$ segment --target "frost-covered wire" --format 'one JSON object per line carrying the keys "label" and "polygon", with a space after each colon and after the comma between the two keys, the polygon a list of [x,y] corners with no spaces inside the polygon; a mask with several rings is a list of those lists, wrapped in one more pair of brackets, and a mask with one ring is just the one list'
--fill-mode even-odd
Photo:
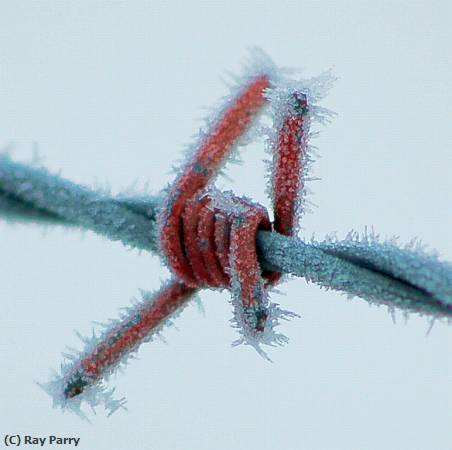
{"label": "frost-covered wire", "polygon": [[[281,319],[295,316],[269,300],[269,293],[284,273],[300,276],[323,287],[338,290],[374,303],[439,318],[452,319],[452,266],[415,243],[403,247],[394,240],[381,241],[374,232],[350,233],[345,239],[329,238],[322,242],[300,240],[297,236],[299,218],[305,209],[305,186],[307,170],[311,162],[310,122],[326,120],[332,113],[316,104],[333,79],[328,73],[316,79],[296,81],[290,80],[262,53],[258,53],[250,66],[252,71],[239,80],[217,115],[210,117],[198,142],[193,145],[174,182],[156,196],[115,196],[78,185],[35,165],[15,162],[6,154],[0,155],[0,214],[9,221],[31,221],[88,229],[130,247],[154,252],[161,256],[174,276],[159,292],[147,295],[117,321],[108,324],[100,334],[84,340],[85,350],[65,355],[68,361],[44,388],[53,396],[54,404],[86,417],[80,408],[82,400],[94,407],[101,403],[112,412],[124,405],[123,400],[114,400],[103,382],[135,353],[141,344],[150,340],[184,308],[201,288],[230,289],[234,311],[233,324],[241,336],[237,342],[253,346],[262,356],[266,356],[260,345],[284,344],[288,338],[273,330]],[[265,209],[249,199],[237,197],[231,192],[219,192],[213,185],[214,179],[239,146],[252,137],[251,129],[264,110],[268,112],[273,124],[271,128],[255,127],[266,135],[267,147],[272,159],[269,163],[269,192],[273,204],[275,221],[271,222]]]}
{"label": "frost-covered wire", "polygon": [[7,154],[0,154],[0,210],[2,217],[9,221],[34,221],[45,224],[56,224],[78,227],[91,230],[112,240],[119,240],[128,247],[151,251],[156,251],[158,247],[155,222],[157,205],[161,199],[153,197],[112,197],[103,192],[92,190],[50,173],[44,168],[13,161]]}
{"label": "frost-covered wire", "polygon": [[[351,233],[343,240],[331,239],[321,242],[312,242],[261,231],[258,236],[257,243],[262,267],[284,273],[290,273],[327,288],[342,291],[375,303],[383,303],[389,306],[432,315],[436,317],[452,317],[452,265],[414,243],[402,245],[393,240],[384,241],[371,233],[364,233],[361,239],[358,233]],[[54,224],[89,229],[112,240],[118,240],[128,247],[157,253],[157,212],[161,199],[157,197],[115,197],[83,187],[50,173],[45,169],[14,161],[4,153],[0,158],[0,217],[10,221],[32,221],[44,224]]]}

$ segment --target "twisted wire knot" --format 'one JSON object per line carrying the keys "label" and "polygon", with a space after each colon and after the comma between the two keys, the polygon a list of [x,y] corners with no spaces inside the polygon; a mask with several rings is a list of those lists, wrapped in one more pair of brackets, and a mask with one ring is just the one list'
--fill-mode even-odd
{"label": "twisted wire knot", "polygon": [[263,302],[263,292],[268,283],[279,278],[279,274],[267,272],[262,278],[256,247],[256,239],[258,230],[272,231],[272,226],[267,211],[261,206],[228,193],[210,192],[203,193],[188,200],[182,213],[182,222],[180,238],[184,253],[177,256],[186,258],[191,270],[180,274],[181,280],[188,286],[198,288],[224,288],[233,289],[235,285],[240,287],[242,303],[246,315],[253,328],[263,332],[267,315]]}
{"label": "twisted wire knot", "polygon": [[[231,290],[235,312],[235,319],[246,341],[264,341],[272,308],[268,300],[268,290],[280,280],[281,274],[261,270],[256,245],[258,230],[275,231],[287,235],[294,234],[303,181],[302,172],[304,159],[306,155],[309,123],[309,108],[306,94],[295,89],[286,88],[280,92],[272,82],[269,73],[263,73],[249,79],[245,86],[234,99],[230,100],[220,117],[196,149],[188,162],[166,194],[160,218],[160,236],[162,252],[166,257],[168,265],[177,279],[189,288],[225,288]],[[277,131],[276,137],[272,140],[273,166],[272,183],[273,187],[274,223],[270,221],[268,213],[264,207],[230,192],[223,193],[208,187],[226,161],[240,138],[250,127],[257,116],[270,101],[276,91],[273,115]]]}

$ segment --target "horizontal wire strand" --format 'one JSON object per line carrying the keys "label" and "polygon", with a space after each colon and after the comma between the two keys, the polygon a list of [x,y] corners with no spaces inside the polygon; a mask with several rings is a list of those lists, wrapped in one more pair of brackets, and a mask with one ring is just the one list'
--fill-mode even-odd
{"label": "horizontal wire strand", "polygon": [[[452,318],[452,265],[417,249],[403,249],[392,243],[379,242],[371,237],[367,240],[347,239],[341,241],[308,243],[298,238],[291,238],[275,233],[260,231],[258,235],[257,246],[262,268],[298,276],[322,286],[360,297],[372,303],[382,303],[388,306],[438,317]],[[86,188],[40,168],[14,161],[7,155],[0,155],[0,215],[9,221],[31,221],[47,225],[54,224],[87,229],[115,241],[121,241],[126,247],[158,253],[157,228],[156,219],[161,199],[157,197],[132,197],[120,196],[114,197]],[[392,260],[392,265],[388,265],[388,260]]]}

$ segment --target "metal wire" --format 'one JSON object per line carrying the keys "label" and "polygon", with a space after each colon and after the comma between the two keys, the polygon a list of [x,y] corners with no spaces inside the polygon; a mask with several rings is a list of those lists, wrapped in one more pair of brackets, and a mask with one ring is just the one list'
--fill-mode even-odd
{"label": "metal wire", "polygon": [[[373,233],[351,234],[344,240],[327,240],[323,242],[306,242],[300,239],[289,238],[274,232],[258,232],[257,246],[262,268],[299,276],[326,288],[341,291],[353,296],[358,296],[369,302],[385,304],[389,307],[428,315],[434,318],[452,318],[452,265],[416,246],[402,247],[394,241],[381,241]],[[115,241],[121,241],[125,246],[157,253],[159,248],[157,224],[156,220],[161,197],[144,197],[112,196],[77,184],[50,173],[45,169],[13,161],[8,155],[0,155],[0,216],[11,222],[34,222],[48,225],[52,224],[87,229]]]}

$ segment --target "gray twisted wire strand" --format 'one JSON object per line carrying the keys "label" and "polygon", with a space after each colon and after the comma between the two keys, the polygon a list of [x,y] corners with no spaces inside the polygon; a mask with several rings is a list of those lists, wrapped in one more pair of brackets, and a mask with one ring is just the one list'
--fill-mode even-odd
{"label": "gray twisted wire strand", "polygon": [[[302,277],[323,287],[341,291],[374,303],[384,304],[392,308],[428,315],[434,318],[452,319],[452,265],[414,246],[403,248],[391,241],[381,242],[374,235],[350,235],[347,239],[308,243],[296,238],[289,238],[278,234],[260,231],[258,235],[257,244],[262,267]],[[112,240],[118,240],[129,247],[158,253],[158,240],[156,218],[160,199],[156,197],[114,197],[89,189],[50,173],[46,170],[14,161],[8,155],[0,155],[0,216],[10,221],[32,221],[40,223],[73,226],[91,230]]]}
{"label": "gray twisted wire strand", "polygon": [[34,167],[13,161],[6,155],[0,155],[0,213],[11,221],[25,221],[32,220],[36,222],[49,224],[51,223],[79,227],[91,230],[114,241],[118,240],[130,247],[157,252],[157,237],[155,233],[155,213],[158,202],[155,198],[113,198],[49,173],[46,169]]}

